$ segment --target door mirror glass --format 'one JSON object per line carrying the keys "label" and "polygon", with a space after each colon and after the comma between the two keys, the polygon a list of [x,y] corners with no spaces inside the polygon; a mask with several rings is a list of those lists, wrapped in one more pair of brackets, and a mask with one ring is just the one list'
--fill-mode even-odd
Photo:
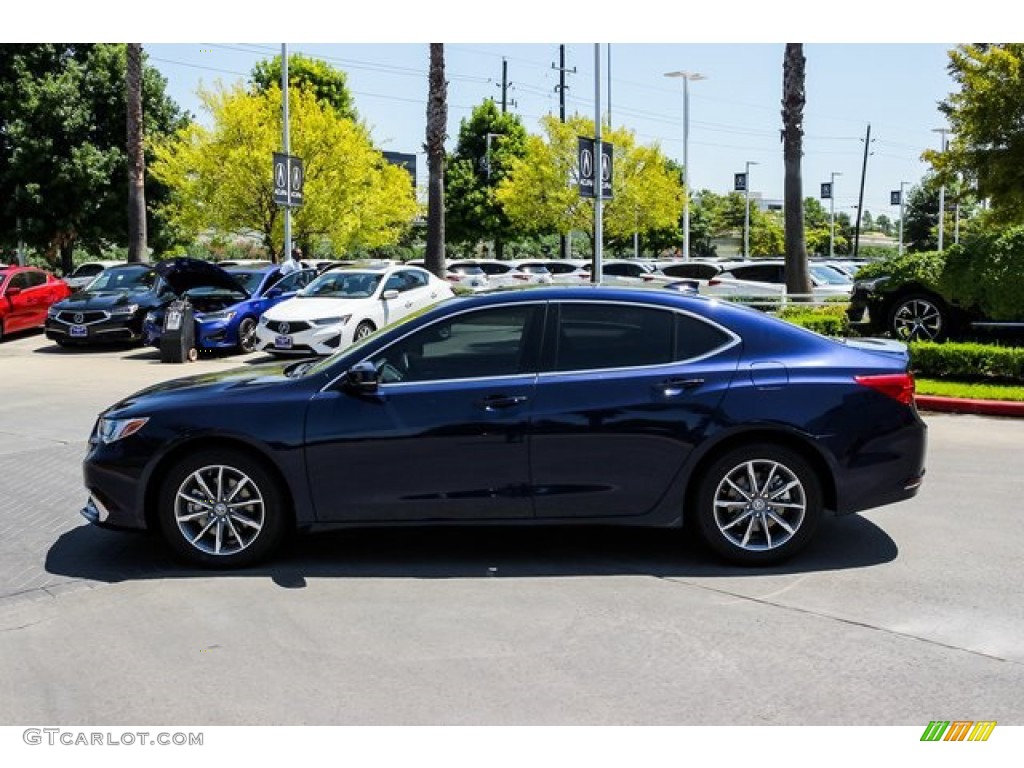
{"label": "door mirror glass", "polygon": [[382,300],[392,300],[398,298],[399,294],[399,291],[394,289],[385,290],[382,294]]}

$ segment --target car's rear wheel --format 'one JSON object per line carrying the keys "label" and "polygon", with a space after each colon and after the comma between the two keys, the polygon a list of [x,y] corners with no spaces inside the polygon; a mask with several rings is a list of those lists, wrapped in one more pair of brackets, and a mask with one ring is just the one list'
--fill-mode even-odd
{"label": "car's rear wheel", "polygon": [[371,334],[376,330],[376,326],[371,321],[363,321],[356,327],[354,334],[354,341],[359,341],[365,338]]}
{"label": "car's rear wheel", "polygon": [[255,318],[247,317],[240,322],[238,331],[239,341],[239,350],[244,353],[250,353],[255,351],[258,345],[257,328],[257,324]]}
{"label": "car's rear wheel", "polygon": [[696,498],[697,507],[691,522],[702,539],[714,552],[737,564],[751,566],[774,564],[793,556],[810,541],[822,517],[822,499],[821,484],[813,468],[801,455],[787,448],[770,444],[755,444],[734,449],[716,459],[703,475]]}
{"label": "car's rear wheel", "polygon": [[944,304],[933,297],[923,294],[912,294],[900,298],[894,304],[890,313],[888,330],[896,338],[903,341],[941,341],[948,335],[950,317],[948,311]]}
{"label": "car's rear wheel", "polygon": [[248,566],[267,556],[279,546],[287,530],[284,497],[276,481],[260,462],[241,452],[229,449],[209,449],[184,457],[169,472],[162,483],[159,498],[159,522],[162,534],[174,553],[188,562],[205,567],[226,568]]}

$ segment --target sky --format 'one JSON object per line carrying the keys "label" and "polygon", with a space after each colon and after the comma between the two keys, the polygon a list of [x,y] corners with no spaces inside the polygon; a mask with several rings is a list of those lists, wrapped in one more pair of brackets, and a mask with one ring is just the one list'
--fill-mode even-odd
{"label": "sky", "polygon": [[[149,62],[167,78],[169,95],[183,108],[205,121],[196,89],[245,81],[255,63],[278,54],[284,41],[292,52],[318,57],[345,71],[359,111],[379,149],[419,154],[419,182],[425,182],[424,134],[429,40],[445,41],[449,110],[449,149],[454,148],[460,122],[487,97],[499,100],[503,58],[508,67],[510,110],[521,116],[528,131],[539,132],[538,118],[558,112],[556,61],[560,42],[567,46],[567,112],[594,117],[595,90],[600,87],[603,112],[610,106],[613,125],[632,128],[641,144],[658,144],[669,157],[683,160],[683,81],[664,77],[668,71],[700,72],[707,78],[689,85],[689,179],[691,187],[725,194],[750,161],[750,192],[770,200],[782,199],[784,174],[780,134],[784,40],[803,39],[807,65],[803,176],[805,197],[820,197],[820,184],[835,178],[835,211],[856,215],[868,124],[872,131],[864,182],[864,209],[875,214],[899,215],[889,196],[902,182],[916,185],[927,171],[921,152],[941,147],[940,128],[946,125],[937,105],[956,89],[947,71],[948,51],[959,42],[996,38],[1007,6],[976,0],[969,15],[951,0],[893,3],[863,0],[854,7],[795,0],[783,2],[671,3],[656,0],[556,4],[537,0],[500,4],[466,0],[390,0],[387,4],[252,0],[233,9],[198,0],[180,0],[139,14],[139,6],[127,0],[94,0],[88,4],[54,0],[37,10],[21,3],[0,32],[0,40],[16,41],[143,39]],[[595,77],[595,45],[600,49],[600,77]]]}
{"label": "sky", "polygon": [[[667,72],[683,70],[702,73],[707,79],[689,83],[689,179],[693,188],[725,193],[733,188],[735,173],[744,171],[750,161],[750,191],[769,199],[782,199],[784,176],[780,108],[784,43],[700,44],[599,44],[602,113],[611,106],[612,124],[632,128],[641,144],[658,144],[668,156],[683,161],[683,81],[664,77]],[[941,136],[932,130],[945,124],[936,106],[954,87],[946,69],[951,44],[805,44],[807,90],[803,170],[805,196],[820,196],[820,184],[835,178],[835,209],[856,215],[867,127],[872,128],[864,191],[865,211],[896,216],[888,194],[904,181],[916,184],[928,168],[919,158],[926,148],[938,148]],[[419,180],[425,182],[424,136],[428,57],[428,44],[313,44],[289,41],[288,51],[320,58],[345,71],[358,110],[379,149],[418,154]],[[454,148],[460,123],[486,98],[501,99],[502,60],[507,64],[510,110],[520,116],[528,130],[539,133],[539,117],[558,113],[558,43],[527,44],[517,43],[488,44],[470,42],[445,44],[449,108],[449,149]],[[169,96],[202,120],[206,118],[196,94],[200,83],[209,88],[245,80],[256,62],[280,54],[281,43],[202,43],[144,45],[150,63],[167,77]],[[594,118],[595,88],[595,43],[566,44],[567,85],[567,112]]]}

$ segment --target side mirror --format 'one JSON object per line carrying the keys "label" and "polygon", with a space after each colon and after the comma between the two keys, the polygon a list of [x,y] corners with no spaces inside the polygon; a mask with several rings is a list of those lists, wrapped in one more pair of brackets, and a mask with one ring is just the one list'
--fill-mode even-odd
{"label": "side mirror", "polygon": [[385,290],[382,294],[382,300],[391,300],[395,299],[399,297],[399,291],[394,289]]}
{"label": "side mirror", "polygon": [[279,297],[283,294],[283,290],[279,288],[275,287],[269,290],[266,294],[266,298],[270,298],[271,299]]}
{"label": "side mirror", "polygon": [[354,365],[346,371],[345,377],[346,385],[352,390],[360,394],[374,394],[378,391],[380,378],[379,373],[375,365],[369,361],[362,361]]}

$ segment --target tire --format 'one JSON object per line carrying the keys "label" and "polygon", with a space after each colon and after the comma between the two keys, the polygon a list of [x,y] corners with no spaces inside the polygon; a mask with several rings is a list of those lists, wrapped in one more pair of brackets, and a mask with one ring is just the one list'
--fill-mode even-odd
{"label": "tire", "polygon": [[376,331],[376,326],[370,321],[366,320],[361,322],[355,329],[352,341],[357,342],[365,338]]}
{"label": "tire", "polygon": [[790,558],[806,546],[813,536],[823,515],[821,483],[811,466],[801,455],[785,447],[766,443],[739,447],[717,458],[701,477],[691,524],[705,544],[714,552],[729,561],[744,566],[762,566],[775,564]]}
{"label": "tire", "polygon": [[945,304],[936,298],[926,294],[910,294],[896,299],[889,314],[887,329],[893,337],[902,341],[943,341],[949,333],[950,314]]}
{"label": "tire", "polygon": [[251,565],[270,555],[282,542],[288,528],[288,517],[283,495],[276,481],[260,462],[241,452],[227,448],[203,450],[182,459],[168,473],[160,487],[158,513],[161,533],[174,554],[188,563],[208,568],[237,568]]}
{"label": "tire", "polygon": [[238,350],[242,353],[251,353],[257,350],[258,343],[258,339],[256,335],[257,323],[255,319],[251,317],[246,317],[239,323],[238,334],[239,339]]}

